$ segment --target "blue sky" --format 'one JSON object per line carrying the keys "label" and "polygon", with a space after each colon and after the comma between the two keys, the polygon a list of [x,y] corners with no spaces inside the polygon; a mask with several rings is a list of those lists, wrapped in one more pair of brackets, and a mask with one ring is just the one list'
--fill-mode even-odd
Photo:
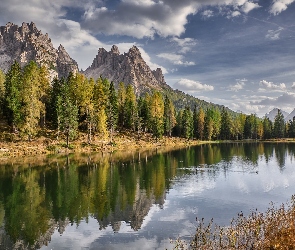
{"label": "blue sky", "polygon": [[290,113],[295,107],[295,0],[176,0],[53,0],[49,1],[33,0],[5,0],[1,2],[0,17],[0,25],[5,25],[8,21],[19,25],[23,22],[35,22],[38,28],[44,33],[48,33],[55,47],[62,44],[73,58],[78,62],[80,68],[85,69],[90,66],[99,48],[103,47],[109,50],[113,44],[117,45],[121,53],[126,52],[133,45],[139,46],[144,58],[152,69],[162,67],[166,81],[171,87],[176,88],[207,101],[224,105],[236,111],[241,111],[248,114],[253,113],[262,116],[276,106]]}

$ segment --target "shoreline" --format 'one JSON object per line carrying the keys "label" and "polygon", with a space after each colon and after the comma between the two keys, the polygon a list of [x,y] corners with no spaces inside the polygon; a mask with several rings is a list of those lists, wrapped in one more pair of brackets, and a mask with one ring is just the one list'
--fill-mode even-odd
{"label": "shoreline", "polygon": [[109,137],[102,137],[98,135],[93,136],[90,144],[87,143],[87,135],[83,133],[80,133],[78,139],[74,140],[69,143],[69,148],[67,148],[64,138],[57,140],[50,136],[40,136],[31,141],[23,140],[17,137],[13,142],[5,140],[0,141],[0,159],[5,159],[18,157],[54,155],[78,153],[93,153],[97,152],[106,153],[110,153],[116,151],[132,151],[157,149],[161,149],[165,148],[167,151],[179,148],[183,148],[188,146],[192,146],[205,144],[224,143],[256,143],[260,142],[267,143],[295,143],[295,138],[288,138],[264,140],[251,140],[253,139],[214,141],[204,141],[193,139],[188,140],[188,139],[177,137],[170,137],[164,136],[158,140],[148,133],[143,134],[138,137],[138,135],[130,132],[122,132],[120,133],[116,133],[113,137],[113,141],[111,144]]}

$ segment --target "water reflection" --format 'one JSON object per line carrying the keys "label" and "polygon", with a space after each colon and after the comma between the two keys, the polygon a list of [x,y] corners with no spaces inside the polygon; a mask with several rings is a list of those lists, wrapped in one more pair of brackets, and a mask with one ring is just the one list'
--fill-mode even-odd
{"label": "water reflection", "polygon": [[[274,159],[277,164],[276,169],[283,173],[286,168],[286,163],[292,162],[295,155],[295,144],[274,144],[248,143],[246,144],[218,144],[204,145],[162,153],[157,152],[135,153],[128,159],[111,155],[104,157],[95,158],[91,156],[82,159],[74,156],[64,158],[47,160],[45,165],[35,165],[31,164],[15,165],[8,164],[0,166],[0,249],[38,249],[52,241],[52,237],[57,231],[61,236],[72,224],[78,229],[82,222],[82,227],[93,224],[94,219],[97,223],[97,230],[118,232],[130,229],[135,232],[140,231],[144,223],[148,223],[147,218],[151,218],[152,211],[164,210],[164,204],[173,211],[168,214],[164,213],[158,218],[149,223],[154,227],[140,236],[153,239],[157,234],[151,230],[162,226],[161,222],[171,222],[186,221],[189,212],[192,216],[202,213],[210,216],[211,209],[214,215],[228,218],[219,210],[213,210],[227,203],[239,204],[239,194],[265,194],[265,199],[270,198],[264,193],[278,188],[281,184],[285,187],[291,185],[289,180],[284,174],[279,181],[272,178],[277,174],[273,167]],[[168,227],[163,230],[167,233],[162,238],[168,238],[169,230],[178,236],[181,232]],[[237,207],[232,206],[228,211],[224,211],[230,218],[235,215]],[[199,204],[210,198],[210,204],[207,208]],[[84,237],[94,229],[95,225],[84,231]],[[286,171],[294,171],[288,167]],[[228,179],[231,183],[224,183]],[[183,210],[180,206],[187,206]],[[111,238],[118,241],[122,239]],[[107,244],[119,244],[116,242]],[[169,193],[170,199],[166,198]],[[272,170],[275,174],[271,175]]]}

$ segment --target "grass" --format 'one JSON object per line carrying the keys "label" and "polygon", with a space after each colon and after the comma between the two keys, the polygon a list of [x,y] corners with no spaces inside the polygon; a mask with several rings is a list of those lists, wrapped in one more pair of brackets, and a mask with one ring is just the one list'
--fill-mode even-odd
{"label": "grass", "polygon": [[244,217],[241,213],[238,217],[233,219],[228,227],[223,227],[213,224],[213,219],[206,225],[203,217],[198,223],[195,235],[189,246],[185,242],[178,239],[174,243],[174,249],[198,249],[202,250],[219,249],[267,249],[272,250],[295,249],[295,196],[292,196],[290,203],[276,207],[272,203],[269,208],[264,214],[254,210],[248,217]]}

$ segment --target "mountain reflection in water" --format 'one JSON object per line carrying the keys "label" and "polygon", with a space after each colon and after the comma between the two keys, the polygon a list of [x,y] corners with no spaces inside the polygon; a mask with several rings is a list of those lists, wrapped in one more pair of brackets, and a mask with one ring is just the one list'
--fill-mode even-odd
{"label": "mountain reflection in water", "polygon": [[[156,151],[140,153],[136,152],[127,157],[112,155],[92,155],[85,157],[72,156],[55,158],[47,158],[38,164],[31,162],[20,164],[7,163],[0,166],[0,249],[48,249],[59,249],[53,247],[62,244],[64,250],[73,248],[74,235],[82,234],[80,245],[76,249],[83,247],[96,249],[100,247],[109,248],[119,246],[123,249],[132,246],[131,242],[143,242],[153,248],[168,248],[169,238],[176,238],[188,233],[184,233],[186,224],[191,228],[190,234],[193,235],[195,216],[212,217],[225,224],[240,211],[240,205],[246,208],[266,208],[271,199],[281,197],[276,202],[284,202],[290,198],[295,186],[290,179],[295,178],[294,169],[291,165],[295,155],[295,144],[285,144],[241,143],[239,144],[220,144],[204,145],[162,153]],[[252,204],[254,195],[255,204]],[[244,199],[240,198],[243,193]]]}

